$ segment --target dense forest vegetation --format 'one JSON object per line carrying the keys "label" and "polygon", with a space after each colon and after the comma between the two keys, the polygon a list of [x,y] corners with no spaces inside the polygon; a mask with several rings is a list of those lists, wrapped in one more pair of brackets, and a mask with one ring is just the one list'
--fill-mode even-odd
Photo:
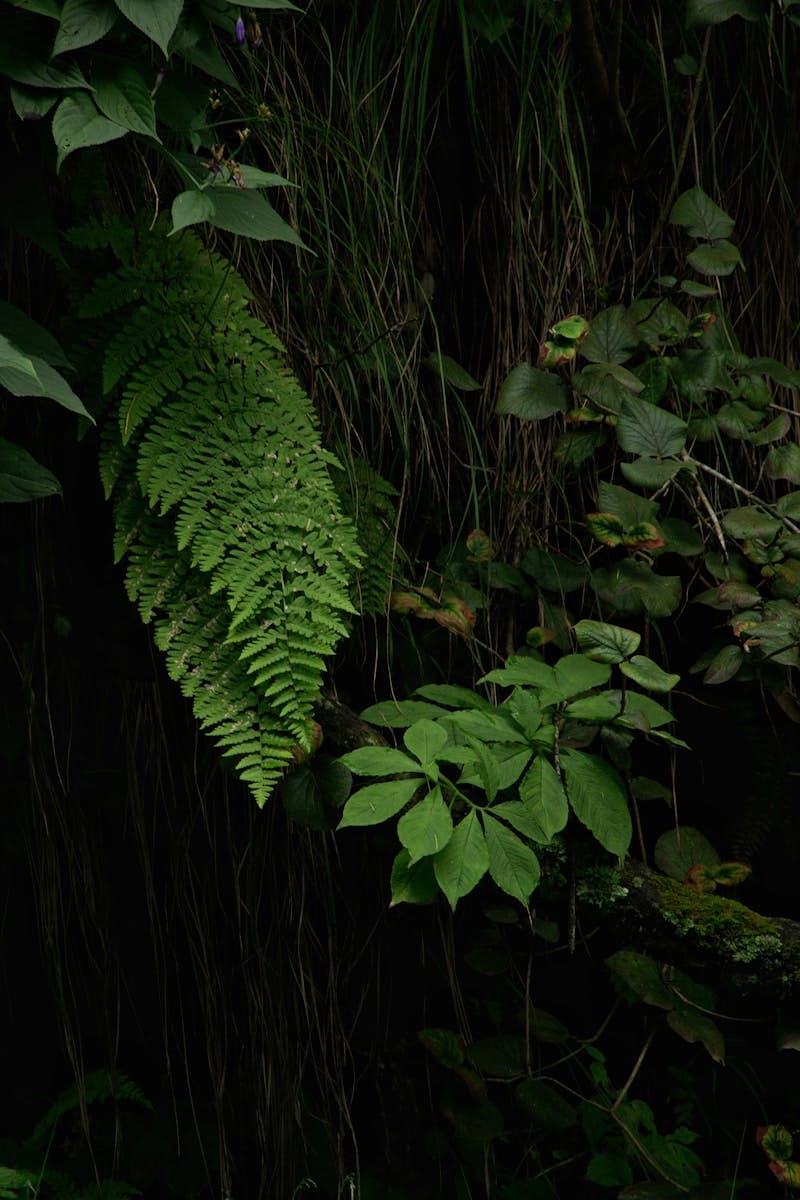
{"label": "dense forest vegetation", "polygon": [[0,1044],[0,1197],[418,1198],[720,1200],[785,1194],[800,1187],[797,1051],[800,1047],[800,820],[793,800],[800,775],[800,459],[798,331],[798,0],[319,0],[304,7],[281,0],[1,0],[0,26],[6,165],[0,214],[7,284],[0,305],[0,572],[3,579],[0,861],[3,1038]]}

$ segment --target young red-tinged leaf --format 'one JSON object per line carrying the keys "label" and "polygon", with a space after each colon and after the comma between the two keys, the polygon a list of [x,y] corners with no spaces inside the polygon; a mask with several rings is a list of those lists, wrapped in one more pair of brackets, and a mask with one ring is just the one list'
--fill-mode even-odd
{"label": "young red-tinged leaf", "polygon": [[541,368],[547,368],[561,366],[575,359],[577,352],[577,345],[557,338],[555,341],[549,340],[540,345],[537,361],[537,365]]}
{"label": "young red-tinged leaf", "polygon": [[681,826],[677,829],[670,829],[660,836],[655,846],[654,857],[657,867],[665,874],[677,880],[683,880],[692,867],[698,864],[710,867],[718,867],[720,860],[718,853],[706,837],[694,827]]}
{"label": "young red-tinged leaf", "polygon": [[467,561],[481,563],[487,563],[495,557],[496,547],[490,536],[480,529],[476,529],[466,536],[466,546],[468,554]]}
{"label": "young red-tinged leaf", "polygon": [[489,866],[489,858],[482,827],[474,809],[459,823],[445,848],[437,854],[433,861],[436,879],[454,911],[458,900],[469,893],[486,873]]}
{"label": "young red-tinged leaf", "polygon": [[694,864],[687,872],[682,882],[702,894],[709,894],[715,892],[717,884],[714,875],[714,870],[702,864]]}
{"label": "young red-tinged leaf", "polygon": [[752,872],[752,868],[748,865],[740,862],[727,861],[721,863],[715,868],[708,868],[717,885],[731,887],[738,886],[746,880]]}
{"label": "young red-tinged leaf", "polygon": [[631,549],[654,550],[664,546],[664,538],[656,525],[650,523],[642,522],[627,528],[624,532],[623,541],[625,546]]}
{"label": "young red-tinged leaf", "polygon": [[551,629],[541,626],[534,626],[527,630],[525,636],[525,641],[527,645],[534,649],[538,649],[551,642],[556,638],[556,633]]}
{"label": "young red-tinged leaf", "polygon": [[482,816],[489,859],[489,872],[495,883],[505,892],[526,906],[539,881],[540,871],[539,863],[534,853],[516,834],[496,820],[487,812],[483,812]]}
{"label": "young red-tinged leaf", "polygon": [[568,815],[568,803],[560,778],[552,765],[543,755],[539,754],[519,784],[519,794],[523,803],[526,817],[530,817],[542,831],[545,840],[549,840],[566,826]]}
{"label": "young red-tinged leaf", "polygon": [[791,1133],[783,1126],[778,1124],[757,1127],[756,1138],[757,1143],[772,1160],[785,1161],[791,1158],[793,1151],[793,1139]]}
{"label": "young red-tinged leaf", "polygon": [[400,819],[398,823],[398,835],[402,844],[409,852],[410,864],[439,852],[449,841],[453,832],[453,824],[449,809],[443,800],[440,788],[436,786],[431,792]]}
{"label": "young red-tinged leaf", "polygon": [[670,1026],[681,1038],[690,1043],[700,1042],[706,1049],[714,1061],[724,1065],[725,1059],[725,1046],[723,1036],[719,1028],[712,1019],[695,1009],[682,1008],[668,1012],[667,1021]]}
{"label": "young red-tinged leaf", "polygon": [[769,1169],[784,1186],[796,1190],[800,1189],[800,1163],[792,1161],[783,1162],[773,1161],[769,1164]]}
{"label": "young red-tinged leaf", "polygon": [[345,804],[342,819],[339,824],[338,829],[356,826],[369,826],[381,823],[400,812],[410,800],[423,781],[422,775],[412,779],[396,780],[370,785],[354,793]]}
{"label": "young red-tinged leaf", "polygon": [[550,331],[557,337],[574,341],[582,341],[589,332],[590,325],[587,319],[578,313],[564,318],[555,323]]}
{"label": "young red-tinged leaf", "polygon": [[409,852],[404,848],[399,852],[394,861],[391,874],[391,895],[390,908],[402,903],[425,905],[433,903],[440,894],[433,870],[432,860],[422,859],[416,862],[411,862]]}
{"label": "young red-tinged leaf", "polygon": [[587,513],[586,522],[589,533],[601,543],[610,547],[615,547],[622,544],[624,540],[625,531],[622,521],[617,517],[608,513]]}
{"label": "young red-tinged leaf", "polygon": [[632,826],[624,787],[618,773],[601,758],[578,751],[566,750],[562,756],[562,765],[570,804],[577,817],[594,835],[603,847],[611,853],[621,857],[626,854],[632,835]]}
{"label": "young red-tinged leaf", "polygon": [[439,610],[433,614],[433,619],[449,632],[468,639],[472,634],[476,620],[476,614],[463,599],[451,593],[447,593],[442,596]]}

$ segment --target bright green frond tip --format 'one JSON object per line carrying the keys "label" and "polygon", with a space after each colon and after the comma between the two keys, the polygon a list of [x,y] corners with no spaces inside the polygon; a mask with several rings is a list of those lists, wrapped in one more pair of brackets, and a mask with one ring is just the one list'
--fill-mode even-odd
{"label": "bright green frond tip", "polygon": [[284,362],[281,344],[248,310],[249,291],[227,261],[206,251],[192,233],[169,239],[158,229],[141,233],[133,244],[113,246],[120,266],[96,283],[82,304],[82,314],[105,322],[109,336],[103,366],[104,389],[118,402],[105,430],[101,472],[106,492],[115,496],[115,553],[127,562],[126,586],[144,621],[152,623],[170,675],[190,700],[201,725],[230,759],[261,806],[298,747],[308,748],[313,704],[318,695],[326,660],[347,630],[364,558],[353,518],[345,513],[328,471],[338,461],[322,447],[313,406]]}

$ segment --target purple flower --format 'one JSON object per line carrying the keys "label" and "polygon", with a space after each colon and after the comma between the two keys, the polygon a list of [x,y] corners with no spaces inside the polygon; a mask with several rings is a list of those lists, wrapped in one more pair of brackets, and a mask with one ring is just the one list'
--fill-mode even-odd
{"label": "purple flower", "polygon": [[243,19],[240,15],[236,20],[235,29],[235,40],[237,45],[240,46],[245,42],[246,34],[245,24]]}

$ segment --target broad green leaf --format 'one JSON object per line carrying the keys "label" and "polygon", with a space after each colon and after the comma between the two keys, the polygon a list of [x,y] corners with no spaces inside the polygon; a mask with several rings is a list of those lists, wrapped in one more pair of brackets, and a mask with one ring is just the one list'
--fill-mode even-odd
{"label": "broad green leaf", "polygon": [[625,528],[644,523],[651,523],[656,521],[658,510],[657,504],[620,486],[601,481],[598,486],[598,506],[602,512],[613,514],[620,519]]}
{"label": "broad green leaf", "polygon": [[29,361],[33,364],[35,375],[31,376],[28,372],[13,366],[0,366],[0,385],[16,396],[33,397],[44,397],[53,400],[61,406],[94,422],[88,411],[61,374],[43,360],[34,355],[27,355]]}
{"label": "broad green leaf", "polygon": [[55,476],[48,470],[37,462],[26,450],[0,437],[0,503],[15,502],[22,502],[62,493],[61,487]]}
{"label": "broad green leaf", "polygon": [[516,723],[527,736],[531,737],[541,725],[542,717],[541,707],[538,700],[531,692],[521,688],[516,688],[506,703]]}
{"label": "broad green leaf", "polygon": [[705,298],[717,295],[717,288],[711,285],[701,283],[694,280],[685,280],[681,282],[680,287],[683,292],[693,297],[700,298]]}
{"label": "broad green leaf", "polygon": [[722,519],[723,528],[731,536],[738,539],[758,538],[764,540],[772,540],[782,527],[782,523],[763,509],[753,506],[746,506],[730,510]]}
{"label": "broad green leaf", "polygon": [[493,711],[494,706],[485,698],[470,689],[456,685],[442,684],[428,684],[417,688],[414,694],[421,696],[426,700],[458,709],[476,709]]}
{"label": "broad green leaf", "polygon": [[468,737],[468,742],[474,756],[473,769],[469,774],[469,780],[479,785],[485,791],[489,804],[493,802],[500,787],[499,763],[495,755],[493,746],[487,746],[484,742],[473,737]]}
{"label": "broad green leaf", "polygon": [[125,127],[102,116],[89,96],[83,93],[77,92],[63,98],[53,116],[52,130],[57,149],[57,172],[69,154],[78,149],[107,143],[125,136],[128,131]]}
{"label": "broad green leaf", "polygon": [[459,390],[466,391],[480,391],[482,385],[477,381],[451,357],[434,352],[424,359],[422,364],[440,376],[442,380]]}
{"label": "broad green leaf", "polygon": [[391,875],[391,898],[390,907],[403,903],[423,905],[432,904],[439,894],[439,889],[434,875],[432,861],[428,859],[423,859],[411,864],[409,852],[403,848],[394,860]]}
{"label": "broad green leaf", "polygon": [[692,866],[699,864],[710,867],[719,866],[720,856],[704,834],[695,828],[687,825],[665,831],[659,838],[654,849],[655,863],[663,873],[677,880],[683,880]]}
{"label": "broad green leaf", "polygon": [[557,412],[566,412],[568,405],[568,392],[558,376],[523,363],[513,369],[501,387],[496,412],[501,415],[513,415],[526,420],[537,420],[548,417]]}
{"label": "broad green leaf", "polygon": [[583,564],[575,563],[560,555],[537,547],[531,547],[521,561],[520,566],[525,573],[532,577],[538,586],[544,590],[559,593],[565,593],[576,590],[584,586],[587,580],[587,567]]}
{"label": "broad green leaf", "polygon": [[684,227],[689,236],[713,241],[728,238],[733,231],[734,221],[698,186],[683,193],[676,201],[671,211],[669,219],[670,223]]}
{"label": "broad green leaf", "polygon": [[658,781],[642,776],[637,776],[629,781],[631,793],[638,799],[648,802],[652,800],[660,800],[672,807],[674,798],[672,790]]}
{"label": "broad green leaf", "polygon": [[774,358],[761,356],[748,360],[745,368],[739,368],[745,370],[750,374],[758,375],[765,374],[775,381],[783,386],[794,388],[800,387],[800,372],[791,370]]}
{"label": "broad green leaf", "polygon": [[684,447],[687,433],[686,423],[672,413],[632,396],[624,401],[617,423],[616,432],[618,443],[623,450],[636,455],[663,458],[678,455]]}
{"label": "broad green leaf", "polygon": [[688,319],[667,297],[645,297],[631,304],[628,310],[629,319],[634,326],[641,341],[653,346],[669,346],[683,341],[688,334]]}
{"label": "broad green leaf", "polygon": [[[624,694],[625,708],[622,720],[624,724],[625,717],[643,719],[646,731],[674,722],[674,717],[667,709],[647,695],[628,689]],[[619,696],[623,696],[622,691]]]}
{"label": "broad green leaf", "polygon": [[741,255],[737,247],[726,241],[721,241],[711,245],[701,244],[689,253],[687,260],[693,268],[705,275],[716,277],[727,276],[731,274],[736,267],[742,263]]}
{"label": "broad green leaf", "polygon": [[454,911],[458,900],[470,892],[485,874],[489,866],[489,858],[482,827],[474,809],[458,824],[445,848],[437,854],[433,861],[435,878]]}
{"label": "broad green leaf", "polygon": [[171,53],[177,53],[187,62],[196,67],[202,73],[222,82],[231,87],[238,88],[236,77],[229,67],[216,45],[210,41],[204,38],[193,44],[187,44],[177,48],[174,38],[171,47]]}
{"label": "broad green leaf", "polygon": [[687,28],[720,24],[734,16],[740,16],[749,21],[758,21],[764,11],[758,0],[687,0],[686,13],[686,24]]}
{"label": "broad green leaf", "polygon": [[420,1030],[417,1036],[420,1043],[433,1057],[438,1063],[447,1068],[454,1069],[464,1064],[464,1051],[461,1039],[454,1031],[447,1029],[431,1028]]}
{"label": "broad green leaf", "polygon": [[680,395],[693,402],[704,403],[708,392],[719,391],[734,394],[734,385],[726,369],[728,353],[711,348],[694,348],[688,347],[681,350],[679,356],[669,359],[669,367],[672,378]]}
{"label": "broad green leaf", "polygon": [[183,0],[143,0],[115,0],[118,10],[134,25],[161,49],[167,57],[169,43],[178,23],[183,7]]}
{"label": "broad green leaf", "polygon": [[662,576],[655,573],[646,563],[624,558],[612,567],[597,569],[593,574],[593,584],[598,594],[611,608],[623,613],[633,614],[645,611],[654,617],[670,616],[677,609],[681,599],[681,581],[679,576]]}
{"label": "broad green leaf", "polygon": [[651,691],[663,693],[671,691],[680,681],[680,675],[666,672],[648,657],[640,655],[634,655],[628,662],[620,663],[620,671],[639,686]]}
{"label": "broad green leaf", "polygon": [[719,1028],[711,1018],[695,1009],[681,1008],[668,1013],[667,1023],[681,1038],[690,1043],[700,1042],[706,1049],[714,1061],[724,1065],[725,1059],[725,1049],[724,1038]]}
{"label": "broad green leaf", "polygon": [[82,47],[94,44],[106,35],[117,20],[118,12],[111,0],[64,0],[60,18],[60,22],[52,52],[53,56]]}
{"label": "broad green leaf", "polygon": [[436,854],[446,846],[453,833],[453,825],[450,812],[442,797],[441,789],[437,786],[431,790],[427,796],[400,818],[397,828],[400,842],[409,853],[409,863],[413,864],[420,859]]}
{"label": "broad green leaf", "polygon": [[70,367],[70,363],[62,348],[50,333],[21,310],[4,301],[0,301],[0,330],[17,348],[27,355],[33,355],[56,367]]}
{"label": "broad green leaf", "polygon": [[492,815],[505,821],[524,836],[530,840],[543,845],[549,845],[552,840],[531,813],[529,805],[519,801],[505,801],[498,804],[493,805],[491,809]]}
{"label": "broad green leaf", "polygon": [[536,1128],[548,1130],[565,1130],[575,1125],[578,1119],[577,1110],[555,1089],[539,1079],[524,1079],[515,1090],[515,1096],[518,1103],[528,1116],[532,1118]]}
{"label": "broad green leaf", "polygon": [[510,713],[501,709],[492,711],[463,710],[447,713],[447,723],[464,734],[483,742],[524,743],[527,739],[514,721]]}
{"label": "broad green leaf", "polygon": [[10,96],[15,113],[23,121],[39,120],[46,115],[58,100],[58,93],[24,89],[10,85]]}
{"label": "broad green leaf", "polygon": [[800,484],[800,447],[793,443],[771,448],[765,459],[765,470],[768,477],[774,479],[786,479],[795,484]]}
{"label": "broad green leaf", "polygon": [[93,77],[94,93],[93,98],[99,110],[111,121],[129,130],[160,141],[156,129],[155,109],[149,86],[135,68],[123,63],[114,65],[113,72],[98,72]]}
{"label": "broad green leaf", "polygon": [[91,89],[77,65],[70,63],[64,66],[52,66],[29,55],[10,42],[0,42],[0,74],[18,83],[31,87],[52,90],[70,90]]}
{"label": "broad green leaf", "polygon": [[[546,842],[566,827],[568,817],[568,803],[560,778],[552,765],[543,755],[539,754],[519,784],[519,794],[524,807],[524,815],[531,818],[541,830]],[[519,826],[511,817],[517,814],[508,815],[505,811],[503,815],[522,832],[538,841],[542,840]]]}
{"label": "broad green leaf", "polygon": [[430,719],[423,718],[412,725],[406,732],[403,739],[407,749],[425,766],[429,765],[434,763],[439,752],[446,746],[448,739],[446,730]]}
{"label": "broad green leaf", "polygon": [[[519,779],[534,754],[530,745],[517,743],[492,743],[490,749],[493,765],[492,781],[497,791],[502,791],[514,785]],[[460,782],[485,786],[484,780],[485,770],[479,764],[479,756],[471,749],[466,752],[472,757],[462,760],[465,764]],[[450,761],[447,750],[441,756],[442,761]],[[459,750],[465,751],[466,747],[460,747]]]}
{"label": "broad green leaf", "polygon": [[496,885],[526,906],[541,877],[539,863],[532,850],[521,841],[517,835],[492,817],[489,812],[483,811],[482,816],[489,861],[489,872]]}
{"label": "broad green leaf", "polygon": [[261,241],[281,240],[305,248],[301,238],[278,214],[266,198],[258,191],[244,190],[233,185],[226,187],[212,187],[207,190],[214,203],[213,224],[229,232]]}
{"label": "broad green leaf", "polygon": [[573,391],[578,396],[585,397],[593,408],[616,414],[620,411],[623,401],[633,393],[640,393],[644,386],[637,376],[620,365],[612,363],[595,363],[585,367],[572,378]]}
{"label": "broad green leaf", "polygon": [[683,463],[672,460],[663,461],[655,458],[641,457],[631,462],[623,462],[619,465],[623,475],[627,481],[635,486],[650,489],[657,489],[661,487],[676,475],[682,469]]}
{"label": "broad green leaf", "polygon": [[396,780],[370,785],[353,793],[345,805],[339,829],[355,826],[368,826],[378,824],[397,814],[410,800],[423,781],[421,776],[410,779]]}
{"label": "broad green leaf", "polygon": [[638,343],[638,338],[630,322],[625,309],[621,306],[615,306],[602,311],[591,321],[589,332],[581,344],[580,352],[589,361],[599,363],[625,363]]}
{"label": "broad green leaf", "polygon": [[332,807],[328,805],[314,773],[308,765],[302,765],[283,776],[278,785],[279,794],[287,814],[291,820],[305,827],[327,832],[337,824],[338,815]]}
{"label": "broad green leaf", "polygon": [[556,337],[574,341],[582,339],[589,330],[589,323],[586,318],[579,314],[574,314],[558,321],[552,326],[551,331]]}
{"label": "broad green leaf", "polygon": [[719,585],[716,591],[718,602],[732,610],[740,610],[759,605],[763,598],[758,589],[749,584],[735,580],[727,580]]}
{"label": "broad green leaf", "polygon": [[288,0],[248,0],[248,7],[265,10],[302,12],[304,10]]}
{"label": "broad green leaf", "polygon": [[633,1179],[632,1169],[629,1160],[622,1153],[604,1152],[594,1153],[590,1160],[586,1171],[585,1180],[608,1188],[620,1188],[632,1183]]}
{"label": "broad green leaf", "polygon": [[544,663],[534,658],[518,656],[510,656],[505,667],[493,670],[479,680],[478,683],[496,683],[510,686],[519,685],[523,686],[556,688],[556,678],[553,669]]}
{"label": "broad green leaf", "polygon": [[737,674],[745,659],[744,651],[739,645],[731,644],[721,648],[708,665],[703,678],[705,683],[711,685],[717,685],[727,682]]}
{"label": "broad green leaf", "polygon": [[617,856],[624,856],[630,844],[632,829],[626,794],[618,773],[604,760],[580,751],[564,750],[561,760],[569,802],[578,819],[590,830],[605,849]]}
{"label": "broad green leaf", "polygon": [[355,774],[362,776],[383,776],[407,772],[419,773],[419,762],[402,752],[391,747],[365,746],[356,749],[342,756],[339,761]]}
{"label": "broad green leaf", "polygon": [[630,950],[620,950],[605,961],[613,975],[624,982],[641,1000],[650,1005],[669,1011],[675,1008],[677,1002],[675,994],[666,986],[656,962],[647,955]]}
{"label": "broad green leaf", "polygon": [[404,701],[387,700],[379,702],[362,711],[360,715],[363,720],[378,726],[393,728],[406,728],[422,718],[435,718],[449,715],[447,710],[431,703],[410,700]]}
{"label": "broad green leaf", "polygon": [[477,1069],[486,1075],[504,1078],[515,1078],[525,1073],[525,1060],[524,1045],[521,1038],[505,1034],[499,1034],[481,1039],[471,1044],[467,1049],[467,1055]]}
{"label": "broad green leaf", "polygon": [[573,701],[566,706],[563,714],[573,720],[595,724],[613,720],[621,714],[622,707],[616,693],[606,693],[587,697]]}
{"label": "broad green leaf", "polygon": [[778,416],[761,428],[749,434],[748,440],[752,444],[757,446],[766,445],[772,442],[781,440],[788,432],[791,425],[791,418],[787,412],[781,412]]}
{"label": "broad green leaf", "polygon": [[[29,381],[31,385],[36,386],[40,384],[34,364],[31,358],[15,345],[4,335],[0,333],[0,368],[23,376]],[[20,392],[15,392],[12,394],[27,394]]]}
{"label": "broad green leaf", "polygon": [[605,663],[593,660],[582,654],[564,655],[554,666],[555,686],[562,699],[567,700],[595,688],[604,686],[609,680],[611,673],[610,666]]}
{"label": "broad green leaf", "polygon": [[623,627],[587,619],[577,621],[574,627],[580,649],[585,656],[597,662],[609,664],[616,664],[636,653],[642,639],[638,633]]}
{"label": "broad green leaf", "polygon": [[704,542],[696,528],[680,518],[664,518],[659,524],[661,532],[665,540],[665,551],[678,554],[682,557],[692,557],[701,553],[704,548]]}
{"label": "broad green leaf", "polygon": [[173,226],[169,234],[173,234],[188,226],[213,220],[215,210],[213,202],[209,196],[207,191],[194,188],[185,191],[177,195],[173,202],[171,211]]}

